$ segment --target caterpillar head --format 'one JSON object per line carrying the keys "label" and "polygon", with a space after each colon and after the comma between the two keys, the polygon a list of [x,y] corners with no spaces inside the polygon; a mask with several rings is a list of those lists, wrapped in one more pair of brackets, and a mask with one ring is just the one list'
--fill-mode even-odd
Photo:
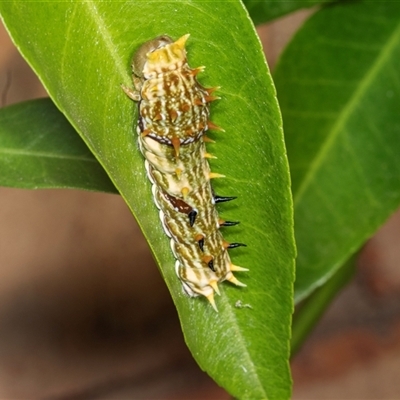
{"label": "caterpillar head", "polygon": [[185,43],[190,35],[186,34],[174,42],[170,37],[166,35],[160,36],[150,41],[143,44],[136,53],[133,60],[132,66],[134,74],[140,78],[144,77],[147,79],[151,78],[155,73],[159,73],[178,68],[185,62],[186,56]]}
{"label": "caterpillar head", "polygon": [[136,52],[132,60],[132,69],[134,74],[139,77],[143,77],[143,72],[144,66],[147,61],[147,55],[169,44],[173,43],[173,40],[169,36],[165,35],[161,35],[152,40],[146,42],[142,44]]}

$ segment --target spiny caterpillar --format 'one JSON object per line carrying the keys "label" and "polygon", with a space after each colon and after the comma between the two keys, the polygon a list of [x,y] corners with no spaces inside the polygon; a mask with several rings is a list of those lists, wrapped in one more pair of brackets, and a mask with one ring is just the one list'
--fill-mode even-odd
{"label": "spiny caterpillar", "polygon": [[227,280],[239,286],[246,286],[235,278],[232,271],[249,271],[246,269],[232,264],[227,249],[246,245],[239,243],[227,243],[219,231],[219,227],[235,225],[239,222],[221,220],[214,204],[234,199],[234,197],[223,197],[214,195],[209,179],[225,177],[220,174],[211,172],[207,158],[215,158],[206,151],[205,142],[214,142],[205,135],[208,129],[223,130],[209,120],[209,102],[219,99],[211,94],[219,88],[204,88],[197,81],[196,77],[205,67],[191,69],[187,62],[185,46],[189,33],[174,41],[165,34],[143,44],[134,55],[132,62],[134,89],[122,86],[126,94],[133,100],[138,102],[139,112],[137,131],[140,150],[144,157],[147,174],[152,186],[154,201],[159,210],[159,215],[165,232],[170,238],[171,249],[176,259],[175,270],[182,283],[184,291],[190,296],[204,295],[217,312],[213,292],[219,293],[218,283]]}

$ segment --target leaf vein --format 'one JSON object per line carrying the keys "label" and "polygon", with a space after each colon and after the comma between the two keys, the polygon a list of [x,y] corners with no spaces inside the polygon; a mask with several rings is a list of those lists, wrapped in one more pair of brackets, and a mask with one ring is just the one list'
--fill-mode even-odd
{"label": "leaf vein", "polygon": [[64,160],[85,161],[83,162],[98,163],[95,159],[82,156],[68,155],[64,155],[55,153],[39,151],[29,151],[17,149],[7,148],[0,148],[0,154],[7,155],[18,155],[30,157],[44,158],[48,158]]}
{"label": "leaf vein", "polygon": [[294,200],[294,207],[296,207],[301,200],[306,191],[315,177],[316,173],[321,167],[328,152],[330,151],[338,137],[342,133],[346,123],[359,104],[359,99],[364,96],[369,87],[372,83],[381,69],[388,60],[399,41],[400,33],[400,23],[399,23],[389,39],[380,52],[376,60],[371,66],[357,89],[344,107],[342,112],[327,137],[320,151],[310,165],[309,172],[304,178],[296,193],[293,194]]}

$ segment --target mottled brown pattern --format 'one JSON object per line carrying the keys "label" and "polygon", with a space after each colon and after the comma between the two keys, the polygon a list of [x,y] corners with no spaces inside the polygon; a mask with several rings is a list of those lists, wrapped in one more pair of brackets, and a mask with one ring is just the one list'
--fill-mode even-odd
{"label": "mottled brown pattern", "polygon": [[181,279],[185,292],[191,296],[204,295],[216,310],[214,291],[219,294],[218,283],[227,280],[244,287],[233,275],[232,271],[246,270],[232,264],[226,248],[226,244],[219,230],[219,218],[214,202],[210,179],[210,171],[203,136],[209,128],[214,126],[209,120],[209,111],[208,102],[217,99],[209,94],[216,89],[206,89],[197,82],[196,76],[203,68],[192,69],[187,65],[185,43],[189,35],[185,35],[175,42],[167,36],[160,37],[144,44],[135,55],[133,67],[134,74],[135,91],[124,88],[129,97],[139,102],[139,118],[138,129],[140,150],[146,159],[146,168],[148,176],[153,185],[154,200],[158,208],[165,232],[171,239],[171,248],[177,260],[175,266],[177,275]]}

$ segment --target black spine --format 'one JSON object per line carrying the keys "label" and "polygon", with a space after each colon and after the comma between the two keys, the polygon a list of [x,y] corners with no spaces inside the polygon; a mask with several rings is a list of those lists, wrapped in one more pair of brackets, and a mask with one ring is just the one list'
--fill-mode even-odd
{"label": "black spine", "polygon": [[222,196],[214,195],[214,199],[215,203],[219,203],[226,202],[236,199],[238,197],[226,197]]}
{"label": "black spine", "polygon": [[208,262],[208,267],[214,272],[215,272],[214,265],[214,263],[212,259]]}
{"label": "black spine", "polygon": [[191,210],[193,211],[190,211],[188,215],[190,224],[190,225],[192,228],[194,224],[196,219],[197,213],[195,210]]}
{"label": "black spine", "polygon": [[221,226],[226,227],[238,225],[241,222],[237,221],[225,221],[221,224],[219,225]]}
{"label": "black spine", "polygon": [[238,243],[237,242],[233,243],[230,243],[228,246],[229,249],[233,248],[242,247],[247,247],[247,245],[242,243]]}
{"label": "black spine", "polygon": [[198,241],[199,247],[203,253],[204,251],[204,238],[203,238]]}

